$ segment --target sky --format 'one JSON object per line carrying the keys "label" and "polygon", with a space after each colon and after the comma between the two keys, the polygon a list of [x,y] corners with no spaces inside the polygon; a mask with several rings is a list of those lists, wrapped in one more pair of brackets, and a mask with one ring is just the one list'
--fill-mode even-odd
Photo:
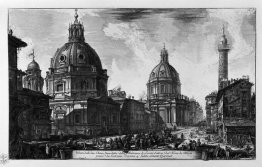
{"label": "sky", "polygon": [[[221,38],[223,25],[231,48],[229,55],[229,78],[240,78],[244,75],[248,75],[252,83],[255,83],[255,79],[256,13],[255,9],[165,9],[141,9],[115,9],[78,9],[79,20],[83,23],[85,30],[85,40],[91,47],[95,49],[101,60],[103,68],[108,70],[108,88],[109,90],[121,85],[122,90],[126,91],[127,95],[131,95],[138,99],[146,93],[146,87],[151,71],[160,61],[160,52],[164,44],[169,54],[169,62],[176,70],[180,74],[181,88],[181,93],[191,98],[195,98],[200,103],[203,108],[205,107],[205,96],[218,88],[218,55],[217,46]],[[9,9],[9,28],[13,29],[13,34],[18,37],[27,42],[28,46],[19,51],[18,60],[18,69],[26,70],[28,64],[32,61],[32,57],[28,56],[34,48],[35,56],[35,60],[39,63],[44,79],[50,65],[50,60],[54,55],[57,49],[63,46],[68,40],[68,31],[69,23],[73,23],[74,19],[74,9]]]}

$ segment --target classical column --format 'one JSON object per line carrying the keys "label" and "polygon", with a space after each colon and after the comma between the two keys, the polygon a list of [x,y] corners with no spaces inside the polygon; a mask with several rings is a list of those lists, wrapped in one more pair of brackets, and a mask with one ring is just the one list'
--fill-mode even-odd
{"label": "classical column", "polygon": [[176,111],[175,104],[172,104],[171,111],[171,117],[172,115],[171,119],[172,123],[176,123]]}

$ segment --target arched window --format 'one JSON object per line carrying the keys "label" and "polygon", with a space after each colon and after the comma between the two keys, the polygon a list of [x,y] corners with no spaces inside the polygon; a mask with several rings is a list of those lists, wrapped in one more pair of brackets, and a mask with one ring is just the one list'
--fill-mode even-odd
{"label": "arched window", "polygon": [[161,85],[160,92],[161,93],[165,93],[165,85]]}
{"label": "arched window", "polygon": [[80,54],[79,57],[80,60],[83,60],[84,58],[83,54]]}
{"label": "arched window", "polygon": [[31,89],[31,83],[32,82],[28,81],[28,89]]}
{"label": "arched window", "polygon": [[152,85],[151,88],[151,94],[154,94],[154,89]]}

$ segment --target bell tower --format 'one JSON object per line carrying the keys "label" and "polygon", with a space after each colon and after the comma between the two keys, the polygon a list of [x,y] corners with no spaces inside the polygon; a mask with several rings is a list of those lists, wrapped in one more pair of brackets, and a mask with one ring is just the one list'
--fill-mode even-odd
{"label": "bell tower", "polygon": [[226,81],[228,80],[228,53],[230,49],[227,40],[224,30],[224,26],[223,24],[222,31],[222,35],[219,45],[218,43],[219,60],[218,78],[218,90],[222,89],[225,82]]}

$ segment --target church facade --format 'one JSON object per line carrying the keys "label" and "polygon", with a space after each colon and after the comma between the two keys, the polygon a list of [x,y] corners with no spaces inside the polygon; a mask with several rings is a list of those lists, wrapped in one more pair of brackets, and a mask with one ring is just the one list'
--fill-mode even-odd
{"label": "church facade", "polygon": [[76,12],[75,16],[75,20],[73,24],[69,25],[69,33],[68,42],[58,49],[57,50],[50,62],[50,67],[45,80],[46,82],[47,94],[54,98],[50,101],[50,106],[52,110],[52,117],[53,121],[52,130],[52,134],[88,134],[92,135],[105,134],[116,132],[120,129],[120,113],[119,104],[114,102],[111,98],[107,96],[107,81],[108,79],[107,70],[102,68],[102,65],[99,57],[94,49],[89,44],[85,42],[84,31],[84,26],[78,20],[78,16]]}
{"label": "church facade", "polygon": [[147,85],[147,102],[150,110],[155,112],[157,115],[156,125],[156,129],[167,128],[174,128],[177,126],[183,126],[188,124],[189,120],[189,98],[181,94],[181,85],[180,81],[179,74],[172,65],[169,64],[168,56],[168,52],[164,47],[161,51],[159,64],[151,71]]}

